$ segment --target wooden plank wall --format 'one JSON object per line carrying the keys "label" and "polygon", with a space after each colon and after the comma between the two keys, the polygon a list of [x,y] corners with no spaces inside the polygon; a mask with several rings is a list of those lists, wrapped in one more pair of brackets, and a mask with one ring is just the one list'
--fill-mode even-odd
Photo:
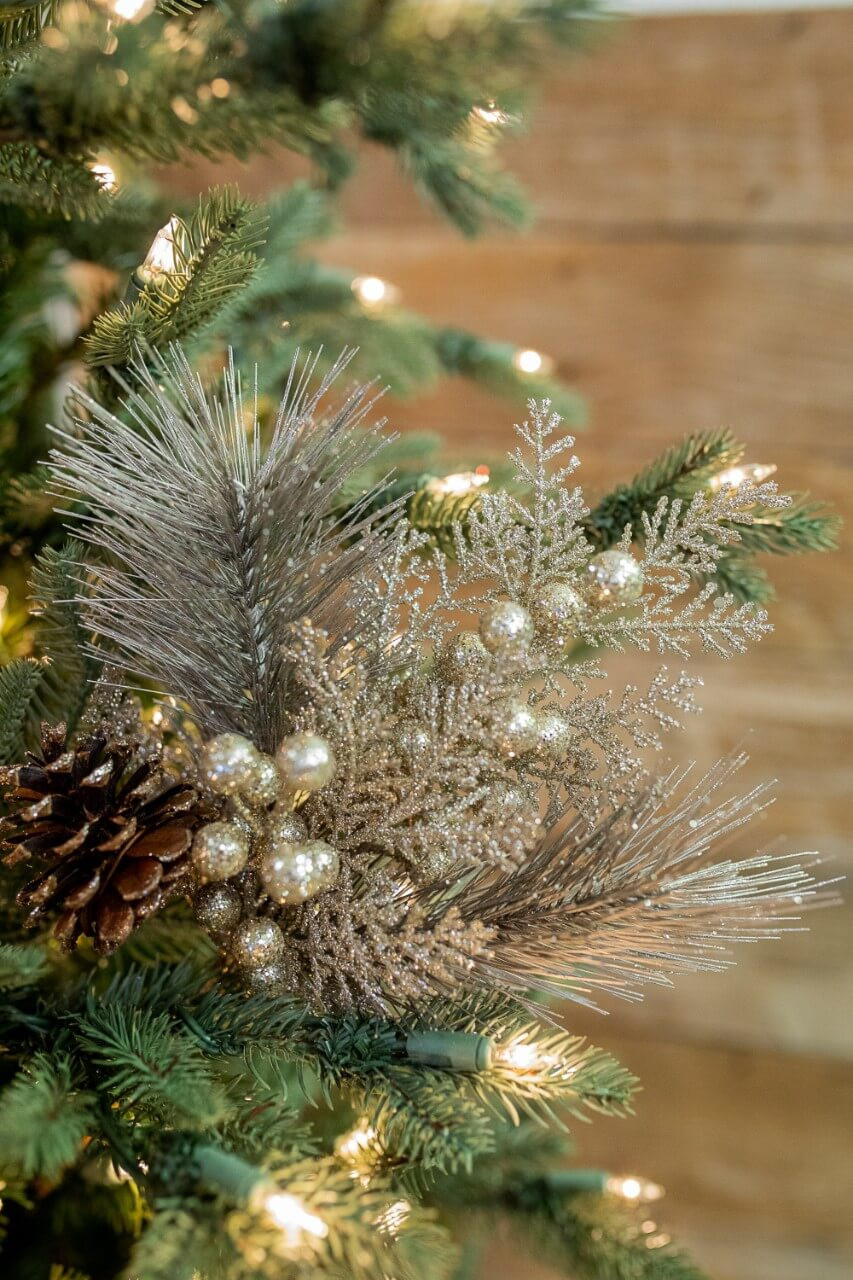
{"label": "wooden plank wall", "polygon": [[[381,154],[369,154],[346,199],[350,229],[322,251],[328,260],[388,278],[402,288],[406,303],[440,319],[545,350],[589,401],[593,429],[580,444],[592,488],[620,479],[685,430],[729,424],[748,440],[752,457],[777,461],[782,482],[830,499],[851,514],[853,383],[853,11],[641,19],[600,33],[596,49],[550,82],[526,138],[509,158],[537,199],[541,214],[536,230],[522,238],[496,234],[465,244],[418,203]],[[813,917],[810,933],[749,949],[729,977],[698,977],[611,1016],[571,1015],[571,1024],[612,1049],[645,1080],[635,1120],[597,1122],[581,1134],[584,1160],[623,1170],[641,1170],[671,1188],[662,1214],[717,1280],[843,1280],[853,1275],[853,1222],[849,1210],[853,1076],[851,908]],[[748,779],[778,777],[779,798],[760,831],[761,843],[784,837],[787,848],[821,848],[840,872],[851,869],[851,574],[849,540],[840,555],[774,564],[779,591],[775,634],[744,660],[698,663],[707,686],[705,714],[675,746],[679,757],[708,762],[745,740],[754,757]],[[512,410],[460,383],[392,411],[398,424],[438,427],[458,451],[485,457],[510,443]],[[294,169],[277,156],[236,175],[247,190],[266,191]],[[547,1275],[500,1249],[484,1269],[491,1280]],[[207,181],[201,167],[175,185]]]}

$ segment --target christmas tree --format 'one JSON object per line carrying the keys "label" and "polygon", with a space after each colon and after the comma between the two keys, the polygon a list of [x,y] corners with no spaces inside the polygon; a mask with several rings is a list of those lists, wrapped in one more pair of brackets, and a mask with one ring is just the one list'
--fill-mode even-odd
{"label": "christmas tree", "polygon": [[[604,1006],[685,972],[726,968],[731,944],[774,935],[830,895],[815,860],[752,853],[744,826],[767,800],[763,789],[737,794],[735,758],[701,777],[648,762],[694,705],[692,678],[662,667],[647,688],[606,693],[607,655],[616,649],[735,655],[769,630],[761,554],[828,549],[836,521],[801,495],[786,496],[726,431],[689,437],[596,501],[576,487],[574,442],[560,423],[576,402],[505,347],[370,302],[380,283],[319,267],[302,247],[327,226],[353,131],[393,149],[418,186],[467,233],[492,214],[518,220],[524,207],[493,153],[548,42],[579,37],[580,3],[450,5],[380,2],[89,7],[46,0],[4,6],[0,128],[3,195],[3,527],[8,590],[0,700],[3,805],[0,1119],[5,1273],[23,1280],[475,1276],[481,1239],[499,1215],[564,1273],[596,1280],[699,1277],[700,1271],[648,1216],[657,1189],[633,1169],[587,1170],[574,1146],[574,1120],[629,1111],[637,1082],[606,1052],[571,1035],[571,1002]],[[480,472],[430,471],[424,443],[387,433],[365,374],[409,390],[443,373],[464,373],[530,404],[502,487]],[[320,176],[257,208],[225,186],[190,209],[170,209],[150,179],[150,164],[191,153],[242,156],[273,139],[310,156]],[[84,263],[105,291],[88,315],[67,301]]]}

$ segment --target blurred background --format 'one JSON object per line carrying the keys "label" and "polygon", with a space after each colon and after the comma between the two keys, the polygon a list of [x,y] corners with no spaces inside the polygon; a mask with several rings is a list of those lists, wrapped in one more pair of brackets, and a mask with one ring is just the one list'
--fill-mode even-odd
{"label": "blurred background", "polygon": [[[551,80],[521,139],[505,155],[539,206],[537,224],[527,235],[491,234],[467,244],[420,203],[384,154],[364,152],[361,172],[345,193],[347,233],[317,248],[325,261],[375,275],[401,289],[404,303],[432,317],[546,353],[588,402],[590,427],[578,443],[590,492],[620,480],[685,432],[728,425],[747,442],[751,460],[777,462],[780,483],[833,502],[850,520],[853,469],[853,12],[841,8],[770,11],[660,14],[595,26],[594,47]],[[808,932],[742,952],[729,977],[694,977],[607,1017],[570,1011],[569,1024],[610,1049],[645,1081],[634,1120],[597,1120],[579,1135],[584,1162],[640,1172],[672,1189],[658,1212],[717,1280],[848,1280],[852,1274],[853,966],[849,905],[812,918]],[[844,545],[839,554],[776,562],[775,634],[742,660],[700,662],[706,711],[672,747],[680,759],[711,760],[741,744],[751,752],[750,780],[778,778],[777,800],[753,841],[824,852],[834,875],[853,870],[849,833],[853,827],[850,560]],[[461,381],[404,405],[386,404],[395,426],[439,429],[452,457],[489,461],[510,444],[512,412]],[[275,154],[224,176],[221,164],[176,170],[168,180],[182,194],[233,176],[246,194],[264,194],[299,171],[293,157]],[[546,1274],[497,1243],[483,1274],[494,1280],[544,1280]]]}

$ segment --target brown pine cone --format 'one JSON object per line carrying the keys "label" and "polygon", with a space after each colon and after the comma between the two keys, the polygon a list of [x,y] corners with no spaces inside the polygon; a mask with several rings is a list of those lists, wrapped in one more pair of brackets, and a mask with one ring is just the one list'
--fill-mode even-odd
{"label": "brown pine cone", "polygon": [[18,893],[31,925],[48,913],[58,912],[52,931],[69,949],[80,935],[92,938],[97,951],[107,954],[127,939],[137,924],[158,910],[167,897],[183,886],[189,874],[189,851],[194,831],[201,821],[196,790],[189,784],[171,782],[156,762],[138,758],[133,744],[110,742],[105,736],[92,736],[69,747],[64,726],[43,726],[41,756],[31,753],[24,764],[0,770],[6,803],[12,812],[0,822],[0,839],[9,851],[4,861],[10,865],[30,859],[40,864],[40,872]]}

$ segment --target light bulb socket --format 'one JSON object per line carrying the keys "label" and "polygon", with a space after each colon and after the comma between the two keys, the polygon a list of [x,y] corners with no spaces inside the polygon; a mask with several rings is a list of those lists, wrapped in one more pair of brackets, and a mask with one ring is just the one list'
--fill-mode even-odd
{"label": "light bulb socket", "polygon": [[477,1034],[436,1030],[408,1034],[405,1044],[406,1055],[413,1061],[449,1070],[475,1073],[488,1070],[492,1063],[494,1047],[490,1037]]}

